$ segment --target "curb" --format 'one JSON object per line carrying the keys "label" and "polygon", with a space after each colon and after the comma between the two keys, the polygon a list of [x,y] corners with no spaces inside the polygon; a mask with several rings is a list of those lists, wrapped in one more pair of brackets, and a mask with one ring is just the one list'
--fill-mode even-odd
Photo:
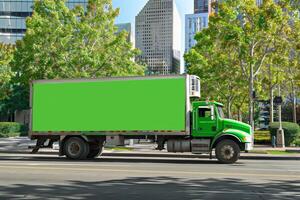
{"label": "curb", "polygon": [[[101,154],[104,156],[118,156],[123,157],[121,156],[128,157],[132,156],[135,157],[153,157],[172,158],[209,158],[209,155],[203,155],[187,154],[183,154],[177,153],[179,154],[159,153],[140,153],[134,152],[130,153],[126,152],[123,153],[119,152],[113,152],[109,153],[108,152]],[[281,156],[267,155],[251,154],[253,155],[242,154],[240,157],[240,159],[251,160],[300,160],[300,156]],[[214,158],[215,158],[214,154],[213,157]]]}

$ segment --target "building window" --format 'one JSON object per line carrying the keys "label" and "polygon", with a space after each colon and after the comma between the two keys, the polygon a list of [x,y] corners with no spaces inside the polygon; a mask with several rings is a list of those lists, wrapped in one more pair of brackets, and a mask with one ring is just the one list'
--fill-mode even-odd
{"label": "building window", "polygon": [[195,0],[194,6],[195,10],[194,12],[197,13],[207,13],[208,11],[209,4],[209,0]]}

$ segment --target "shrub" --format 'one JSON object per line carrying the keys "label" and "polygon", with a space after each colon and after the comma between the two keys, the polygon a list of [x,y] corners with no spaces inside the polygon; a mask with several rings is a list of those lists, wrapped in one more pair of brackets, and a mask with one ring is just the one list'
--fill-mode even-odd
{"label": "shrub", "polygon": [[0,137],[8,137],[23,136],[27,135],[27,131],[28,131],[27,127],[18,123],[14,122],[0,122]]}
{"label": "shrub", "polygon": [[300,147],[300,136],[299,138],[295,140],[294,144],[296,145],[294,146]]}
{"label": "shrub", "polygon": [[[288,146],[289,146],[295,142],[298,137],[300,133],[300,129],[298,124],[289,122],[282,122],[282,126],[284,130],[285,140],[285,145]],[[269,128],[270,130],[271,136],[275,136],[277,135],[277,131],[279,127],[279,122],[274,122],[273,124],[272,122]]]}

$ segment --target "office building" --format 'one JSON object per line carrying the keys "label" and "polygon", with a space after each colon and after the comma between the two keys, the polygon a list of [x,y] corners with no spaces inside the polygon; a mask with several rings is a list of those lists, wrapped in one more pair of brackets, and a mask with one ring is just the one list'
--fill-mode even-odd
{"label": "office building", "polygon": [[201,31],[203,29],[208,27],[209,15],[209,13],[200,13],[196,14],[187,14],[185,17],[185,50],[186,52],[190,50],[196,43],[195,37],[196,33]]}
{"label": "office building", "polygon": [[200,13],[208,13],[210,9],[210,0],[194,0],[194,12],[195,14]]}
{"label": "office building", "polygon": [[138,14],[136,17],[135,27],[136,47],[142,51],[142,53],[137,59],[141,62],[145,63],[148,67],[148,74],[175,74],[180,72],[180,64],[181,34],[181,22],[179,13],[177,9],[176,4],[174,0],[149,0],[142,10]]}
{"label": "office building", "polygon": [[214,12],[210,4],[214,1],[212,0],[194,0],[194,14],[187,14],[185,17],[185,52],[189,51],[196,43],[195,39],[194,38],[197,32],[199,32],[208,26],[209,19],[209,15],[213,12]]}
{"label": "office building", "polygon": [[[9,43],[13,44],[14,43],[18,40],[22,39],[26,31],[26,25],[25,21],[27,17],[31,16],[33,11],[33,4],[34,0],[0,0],[0,42],[5,43]],[[85,7],[86,7],[88,0],[69,0],[65,3],[69,8],[73,8],[77,5],[81,5]]]}

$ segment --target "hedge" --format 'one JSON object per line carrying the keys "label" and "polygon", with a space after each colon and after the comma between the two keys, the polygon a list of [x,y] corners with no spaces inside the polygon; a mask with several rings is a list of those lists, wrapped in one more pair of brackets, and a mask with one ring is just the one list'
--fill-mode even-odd
{"label": "hedge", "polygon": [[[284,129],[285,143],[286,146],[291,146],[291,144],[295,143],[296,139],[299,137],[300,133],[300,128],[298,124],[296,123],[286,122],[282,122],[282,128]],[[279,122],[273,122],[275,123],[271,123],[270,127],[269,127],[271,135],[271,136],[275,136],[277,135],[277,131],[279,127]]]}
{"label": "hedge", "polygon": [[18,123],[14,122],[0,122],[0,137],[11,137],[22,136],[26,136],[28,131],[27,127]]}
{"label": "hedge", "polygon": [[294,144],[296,145],[294,146],[300,147],[300,136],[299,138],[295,140]]}

